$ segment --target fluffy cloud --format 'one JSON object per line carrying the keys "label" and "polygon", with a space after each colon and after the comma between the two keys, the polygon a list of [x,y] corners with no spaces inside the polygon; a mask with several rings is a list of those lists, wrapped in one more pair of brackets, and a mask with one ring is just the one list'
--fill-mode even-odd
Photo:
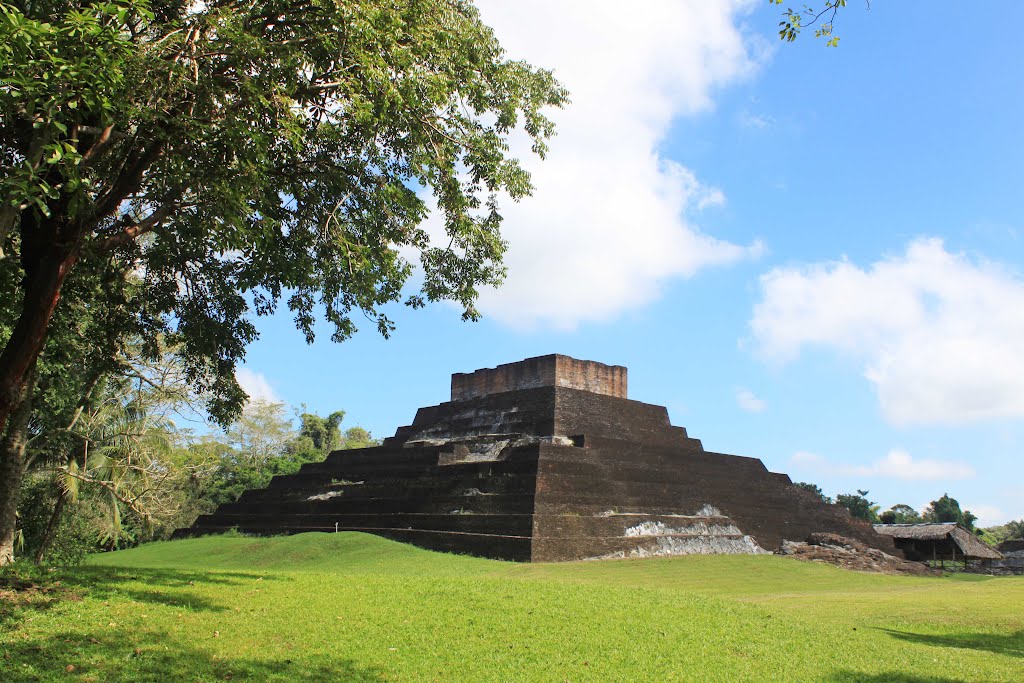
{"label": "fluffy cloud", "polygon": [[903,255],[884,259],[864,269],[844,260],[801,268],[777,268],[761,278],[762,298],[755,308],[750,326],[764,356],[784,362],[795,359],[804,347],[818,346],[838,351],[862,361],[865,377],[875,386],[884,416],[894,424],[963,423],[997,417],[1024,417],[1024,302],[1024,281],[997,265],[947,251],[939,238],[912,241]]}
{"label": "fluffy cloud", "polygon": [[660,155],[658,150],[675,117],[709,109],[714,89],[750,74],[756,61],[737,23],[752,3],[747,1],[655,0],[628,5],[612,0],[550,2],[546,0],[485,0],[479,3],[483,16],[512,55],[552,69],[571,92],[572,104],[554,115],[559,131],[546,160],[538,161],[519,140],[512,149],[532,173],[537,192],[519,204],[503,203],[504,233],[511,246],[506,258],[509,274],[502,288],[482,292],[480,307],[487,314],[512,325],[572,328],[581,321],[610,319],[622,311],[652,301],[668,279],[690,276],[706,266],[728,264],[760,253],[760,245],[739,246],[704,234],[690,222],[699,211],[725,202],[721,191],[701,184],[692,171]]}
{"label": "fluffy cloud", "polygon": [[962,509],[971,511],[977,518],[975,526],[982,528],[1004,524],[1010,519],[1009,516],[996,506],[984,504],[978,505],[963,505]]}
{"label": "fluffy cloud", "polygon": [[281,400],[277,395],[267,379],[262,373],[256,372],[244,367],[236,369],[235,375],[236,379],[242,388],[249,396],[251,401],[256,401],[260,400],[273,403],[281,402]]}
{"label": "fluffy cloud", "polygon": [[825,461],[824,457],[816,453],[804,451],[798,451],[791,456],[790,463],[796,465],[812,465],[817,466]]}
{"label": "fluffy cloud", "polygon": [[975,477],[975,471],[970,465],[960,462],[923,459],[916,460],[907,452],[893,448],[885,457],[865,465],[852,465],[832,462],[820,455],[802,451],[795,453],[790,459],[790,464],[805,470],[812,470],[820,473],[847,477],[892,479],[920,481],[956,481]]}
{"label": "fluffy cloud", "polygon": [[738,388],[736,392],[736,400],[737,404],[742,410],[753,413],[759,413],[764,411],[767,407],[766,402],[758,397],[749,390],[744,388]]}
{"label": "fluffy cloud", "polygon": [[924,459],[915,460],[906,452],[893,449],[885,457],[866,466],[840,466],[840,473],[851,476],[875,477],[905,480],[931,481],[940,480],[955,481],[975,477],[975,470],[968,464],[955,461],[941,461]]}

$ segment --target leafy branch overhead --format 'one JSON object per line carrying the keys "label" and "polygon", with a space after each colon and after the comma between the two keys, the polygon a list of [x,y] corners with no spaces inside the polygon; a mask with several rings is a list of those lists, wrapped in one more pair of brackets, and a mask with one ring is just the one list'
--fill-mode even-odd
{"label": "leafy branch overhead", "polygon": [[[847,6],[847,0],[826,0],[823,8],[818,10],[805,4],[799,11],[788,7],[783,13],[783,19],[779,23],[779,35],[781,40],[788,42],[794,42],[803,29],[813,27],[815,38],[827,38],[826,45],[830,47],[837,47],[841,37],[834,34],[834,23],[839,10]],[[784,0],[769,0],[770,4],[781,5]],[[866,5],[870,10],[870,0],[865,0]]]}
{"label": "leafy branch overhead", "polygon": [[[533,140],[534,152],[543,154],[554,127],[543,109],[565,104],[567,95],[549,72],[508,58],[471,3],[461,0],[215,0],[205,4],[170,0],[113,0],[106,2],[4,0],[0,5],[0,244],[3,268],[22,270],[24,291],[3,294],[23,302],[19,323],[0,358],[0,381],[23,378],[28,361],[9,347],[45,328],[64,278],[83,260],[129,259],[140,276],[155,327],[181,341],[193,377],[221,398],[213,412],[227,417],[241,405],[232,369],[256,333],[247,313],[250,301],[264,315],[285,299],[300,330],[312,341],[317,309],[331,322],[335,341],[355,333],[355,314],[366,315],[385,336],[394,326],[381,307],[398,300],[414,307],[445,299],[459,303],[466,319],[476,319],[477,288],[500,282],[505,245],[500,234],[499,193],[516,200],[531,192],[529,176],[509,153],[508,134],[521,127]],[[430,194],[443,221],[443,238],[424,228]],[[417,262],[424,276],[418,292],[404,290]]]}

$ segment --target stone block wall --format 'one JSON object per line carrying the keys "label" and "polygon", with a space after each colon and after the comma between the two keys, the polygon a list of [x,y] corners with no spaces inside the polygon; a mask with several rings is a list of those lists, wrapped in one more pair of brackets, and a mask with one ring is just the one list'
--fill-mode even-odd
{"label": "stone block wall", "polygon": [[469,400],[492,394],[527,389],[556,386],[577,389],[604,395],[627,398],[627,368],[620,366],[611,366],[591,361],[583,361],[559,354],[554,354],[527,359],[516,363],[500,365],[495,368],[479,369],[472,373],[456,373],[451,376],[451,401]]}

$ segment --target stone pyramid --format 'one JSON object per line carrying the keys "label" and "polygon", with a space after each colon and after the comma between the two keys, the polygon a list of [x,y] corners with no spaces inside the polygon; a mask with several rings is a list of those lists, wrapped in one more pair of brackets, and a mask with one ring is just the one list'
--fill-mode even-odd
{"label": "stone pyramid", "polygon": [[890,538],[875,533],[871,525],[793,485],[786,475],[769,472],[759,459],[709,452],[683,428],[671,425],[665,408],[627,399],[627,369],[553,354],[465,374],[453,374],[450,402],[419,409],[411,426],[401,427],[379,447],[332,452],[323,462],[306,464],[294,475],[275,477],[265,489],[246,491],[236,503],[222,505],[176,535],[183,536],[237,529],[258,535],[315,531],[363,531],[428,548],[519,561],[561,561],[595,558],[706,553],[745,553],[773,551],[785,540],[802,540],[812,532],[833,532],[898,555]]}

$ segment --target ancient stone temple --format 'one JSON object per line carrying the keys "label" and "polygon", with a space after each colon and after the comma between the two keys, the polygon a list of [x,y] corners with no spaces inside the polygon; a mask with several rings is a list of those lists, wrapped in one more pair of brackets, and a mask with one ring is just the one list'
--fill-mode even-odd
{"label": "ancient stone temple", "polygon": [[835,532],[897,555],[891,539],[875,533],[870,525],[851,518],[845,508],[822,503],[818,497],[792,485],[787,475],[769,472],[759,459],[709,452],[683,428],[671,425],[665,408],[627,399],[627,368],[551,355],[452,376],[451,401],[418,410],[412,425],[400,428],[379,447],[334,452],[322,462],[304,465],[297,474],[275,477],[266,489],[246,491],[236,503],[223,505],[178,535],[192,535],[236,528],[248,533],[273,534],[313,531],[363,531],[429,548],[519,561],[550,561],[673,554],[762,552],[776,549],[784,539],[801,540],[812,532]]}

